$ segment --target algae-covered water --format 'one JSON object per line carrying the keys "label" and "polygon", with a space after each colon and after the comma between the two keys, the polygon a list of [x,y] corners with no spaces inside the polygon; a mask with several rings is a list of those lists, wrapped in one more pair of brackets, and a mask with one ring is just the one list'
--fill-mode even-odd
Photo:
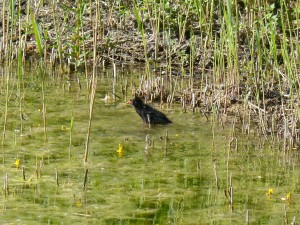
{"label": "algae-covered water", "polygon": [[[255,136],[255,125],[251,125],[253,133],[247,137],[238,132],[243,125],[237,123],[234,130],[231,122],[224,123],[224,127],[212,116],[206,117],[199,113],[183,113],[180,105],[175,103],[170,107],[153,104],[172,120],[173,124],[166,126],[149,127],[143,123],[132,107],[126,104],[135,83],[139,84],[140,72],[128,72],[120,74],[115,78],[110,70],[99,71],[90,135],[88,160],[84,163],[84,157],[89,119],[89,95],[84,74],[76,73],[72,75],[45,72],[43,79],[39,69],[27,68],[22,79],[18,79],[15,73],[2,68],[0,80],[1,84],[1,153],[0,172],[2,189],[0,224],[247,224],[288,224],[298,220],[300,213],[299,159],[297,150],[285,155],[278,145],[269,145],[265,137]],[[127,84],[128,92],[123,91]],[[117,96],[114,100],[113,91]]]}

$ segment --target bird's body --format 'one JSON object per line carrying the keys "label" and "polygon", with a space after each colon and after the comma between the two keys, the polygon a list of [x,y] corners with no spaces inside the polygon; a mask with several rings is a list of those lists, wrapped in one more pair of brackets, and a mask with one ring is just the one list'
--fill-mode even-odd
{"label": "bird's body", "polygon": [[128,103],[133,105],[136,111],[145,123],[156,124],[168,124],[172,123],[172,121],[166,117],[163,113],[153,108],[147,104],[144,103],[139,97],[135,97],[135,98],[129,101]]}

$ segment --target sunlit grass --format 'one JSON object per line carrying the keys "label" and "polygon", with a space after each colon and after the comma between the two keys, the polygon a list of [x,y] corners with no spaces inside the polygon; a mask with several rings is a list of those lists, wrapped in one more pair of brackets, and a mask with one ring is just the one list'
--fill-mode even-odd
{"label": "sunlit grass", "polygon": [[[299,111],[300,82],[299,75],[299,6],[298,2],[273,1],[272,3],[265,1],[163,1],[146,0],[142,1],[77,1],[75,5],[67,2],[61,3],[54,1],[29,2],[24,6],[21,1],[10,0],[1,2],[2,33],[0,51],[0,60],[7,66],[2,77],[1,90],[4,94],[3,102],[2,145],[5,152],[6,143],[14,139],[14,148],[23,150],[23,124],[26,137],[34,135],[33,128],[39,127],[31,124],[29,135],[25,115],[28,105],[24,104],[27,97],[27,90],[24,86],[23,66],[35,60],[36,55],[40,60],[36,76],[42,79],[37,93],[41,111],[39,125],[43,128],[44,136],[43,149],[38,149],[38,156],[35,165],[37,180],[42,174],[43,155],[52,151],[48,147],[46,113],[49,107],[47,96],[48,90],[46,78],[58,75],[62,77],[67,76],[56,71],[56,64],[67,65],[69,75],[76,77],[78,84],[78,97],[81,93],[81,82],[75,72],[85,70],[86,91],[90,101],[88,130],[80,120],[81,129],[86,132],[86,138],[76,136],[75,126],[76,116],[73,112],[68,114],[69,124],[57,124],[63,130],[69,133],[67,149],[68,159],[63,161],[71,163],[78,158],[92,159],[94,155],[88,153],[89,139],[93,132],[92,124],[95,95],[98,91],[112,97],[114,103],[119,101],[116,94],[122,99],[138,94],[153,102],[160,102],[159,106],[164,110],[175,110],[179,102],[184,113],[202,113],[213,125],[210,157],[215,158],[220,151],[216,146],[217,122],[223,130],[228,124],[233,128],[226,143],[230,146],[226,151],[227,177],[222,179],[219,169],[220,159],[212,161],[214,170],[214,188],[225,187],[231,206],[241,199],[241,195],[234,183],[236,177],[229,176],[230,157],[243,150],[235,131],[240,129],[250,138],[258,134],[262,140],[267,139],[286,154],[282,161],[293,160],[293,156],[299,147]],[[122,76],[117,76],[117,65],[132,62],[145,62],[144,68],[134,73],[133,77],[127,77],[122,66]],[[121,163],[125,163],[133,145],[123,154],[123,142],[118,140],[104,153],[114,155]],[[101,74],[100,85],[96,86],[98,71],[106,69],[105,64],[112,64],[114,68],[114,76],[110,77],[109,72]],[[174,216],[170,218],[176,220],[180,215],[180,204],[174,207],[174,201],[167,204]],[[9,197],[9,186],[10,174],[5,176],[4,194]],[[80,209],[86,204],[77,197],[70,205]],[[173,153],[166,142],[161,147],[163,156]],[[74,145],[80,146],[85,141],[85,154],[76,152]],[[295,201],[289,191],[287,195],[280,198],[287,203]],[[49,61],[52,66],[50,76],[44,71]],[[13,112],[10,110],[15,96],[18,107]],[[16,75],[18,94],[12,96],[13,90]],[[267,194],[270,199],[274,199],[273,189],[269,188]],[[17,113],[17,126],[10,123]],[[189,178],[185,173],[184,183],[188,188]],[[64,154],[54,149],[51,156]],[[114,82],[101,83],[108,76]],[[51,174],[59,177],[60,173],[52,169]],[[190,161],[185,161],[184,167],[189,169]],[[16,160],[12,167],[20,168]],[[84,186],[88,189],[91,185],[86,181]],[[263,141],[259,140],[256,144],[261,147]],[[109,128],[99,128],[100,133]],[[22,166],[27,162],[21,158]],[[122,190],[117,184],[114,189]],[[20,130],[20,138],[15,130]],[[57,84],[59,88],[63,78]],[[16,63],[17,72],[13,71]],[[180,114],[180,109],[173,113]],[[156,153],[151,147],[151,154]],[[84,171],[79,172],[83,177]],[[3,156],[4,163],[7,156]],[[118,149],[116,144],[121,143]],[[120,130],[128,128],[119,127]]]}

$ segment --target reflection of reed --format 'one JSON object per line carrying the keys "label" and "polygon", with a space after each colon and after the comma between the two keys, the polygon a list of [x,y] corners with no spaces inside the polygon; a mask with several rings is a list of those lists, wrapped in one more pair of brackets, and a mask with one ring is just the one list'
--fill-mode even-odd
{"label": "reflection of reed", "polygon": [[55,178],[57,188],[59,185],[58,175],[58,171],[56,167],[55,169]]}
{"label": "reflection of reed", "polygon": [[167,149],[168,135],[168,131],[167,128],[165,132],[164,147],[164,156],[166,159],[167,153]]}
{"label": "reflection of reed", "polygon": [[83,188],[85,191],[86,189],[87,179],[88,173],[88,169],[85,169],[84,183]]}
{"label": "reflection of reed", "polygon": [[74,120],[73,109],[72,112],[70,125],[70,129],[69,140],[69,163],[71,160],[71,154],[72,140],[72,133],[74,124]]}
{"label": "reflection of reed", "polygon": [[153,147],[152,143],[151,136],[150,134],[147,134],[145,140],[145,148],[144,152],[145,154],[146,160],[149,160],[151,157],[151,148]]}
{"label": "reflection of reed", "polygon": [[4,195],[6,198],[9,194],[9,190],[8,179],[8,173],[6,173],[4,179]]}
{"label": "reflection of reed", "polygon": [[46,146],[47,138],[47,134],[46,117],[46,111],[45,94],[45,83],[44,78],[45,72],[43,67],[41,66],[42,83],[42,112],[43,118],[44,134],[44,143]]}
{"label": "reflection of reed", "polygon": [[9,80],[10,76],[7,75],[6,78],[6,90],[5,103],[4,120],[3,125],[2,142],[2,146],[4,145],[5,141],[6,133],[7,123],[8,109],[9,93]]}
{"label": "reflection of reed", "polygon": [[27,180],[26,179],[25,171],[25,167],[23,165],[22,167],[22,173],[23,181]]}

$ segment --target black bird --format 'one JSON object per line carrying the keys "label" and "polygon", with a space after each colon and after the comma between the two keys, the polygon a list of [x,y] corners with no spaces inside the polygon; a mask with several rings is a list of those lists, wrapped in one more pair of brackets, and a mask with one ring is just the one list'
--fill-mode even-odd
{"label": "black bird", "polygon": [[127,103],[133,105],[136,111],[145,123],[156,124],[168,124],[172,123],[172,121],[166,117],[163,113],[153,108],[147,104],[144,103],[141,98],[137,97],[134,98]]}

